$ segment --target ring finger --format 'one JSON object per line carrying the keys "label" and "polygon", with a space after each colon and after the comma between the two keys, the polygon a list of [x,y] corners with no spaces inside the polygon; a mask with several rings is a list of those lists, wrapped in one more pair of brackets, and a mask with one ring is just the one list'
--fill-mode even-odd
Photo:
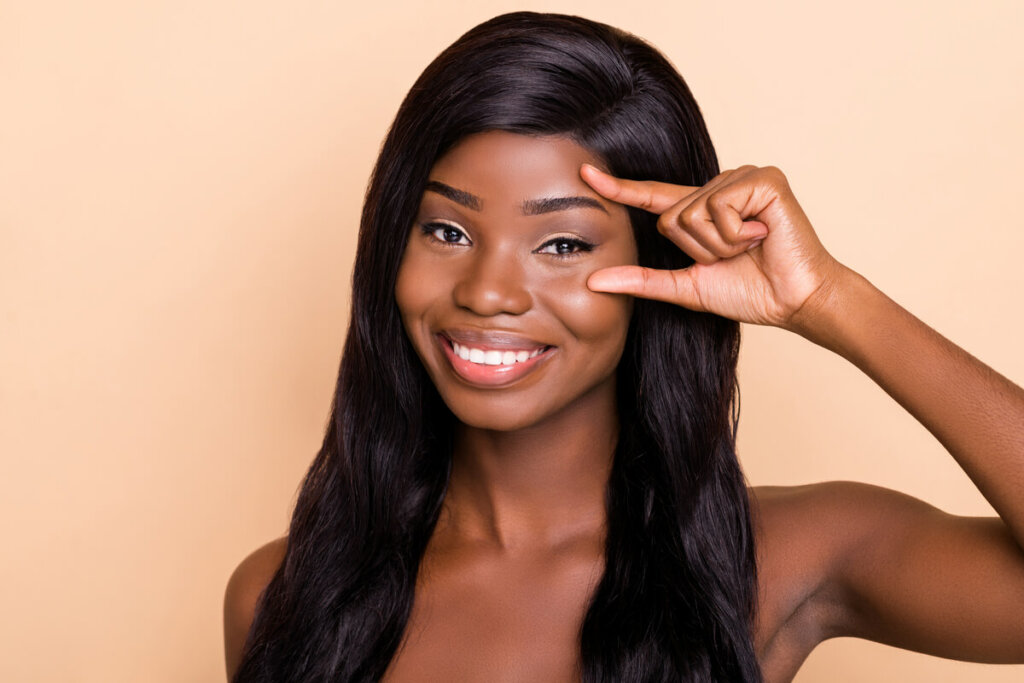
{"label": "ring finger", "polygon": [[658,230],[697,262],[708,266],[721,258],[711,248],[684,227],[678,221],[678,216],[672,216],[664,214],[658,219]]}

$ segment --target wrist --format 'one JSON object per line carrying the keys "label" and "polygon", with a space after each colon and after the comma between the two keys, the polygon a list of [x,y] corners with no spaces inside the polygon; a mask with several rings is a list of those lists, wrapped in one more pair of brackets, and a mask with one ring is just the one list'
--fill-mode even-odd
{"label": "wrist", "polygon": [[844,355],[844,337],[851,331],[846,328],[854,321],[851,314],[859,301],[875,288],[863,276],[837,261],[832,261],[820,285],[790,318],[785,328],[819,345]]}

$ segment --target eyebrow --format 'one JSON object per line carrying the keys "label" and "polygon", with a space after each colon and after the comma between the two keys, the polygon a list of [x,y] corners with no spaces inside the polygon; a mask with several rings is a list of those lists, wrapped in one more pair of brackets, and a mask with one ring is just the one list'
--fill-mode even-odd
{"label": "eyebrow", "polygon": [[465,207],[476,211],[480,211],[482,207],[482,200],[478,197],[465,191],[454,188],[438,181],[431,180],[427,184],[425,189],[439,194]]}
{"label": "eyebrow", "polygon": [[[521,206],[522,214],[530,216],[537,215],[575,208],[593,208],[608,213],[601,203],[592,197],[580,196],[568,196],[566,197],[555,197],[525,200]],[[479,197],[463,190],[455,188],[436,180],[431,180],[427,184],[425,189],[436,193],[467,208],[477,211],[482,210],[483,202]]]}
{"label": "eyebrow", "polygon": [[574,208],[595,208],[607,213],[606,209],[594,198],[583,196],[569,196],[567,197],[555,197],[527,200],[522,203],[522,214],[527,215],[535,215]]}

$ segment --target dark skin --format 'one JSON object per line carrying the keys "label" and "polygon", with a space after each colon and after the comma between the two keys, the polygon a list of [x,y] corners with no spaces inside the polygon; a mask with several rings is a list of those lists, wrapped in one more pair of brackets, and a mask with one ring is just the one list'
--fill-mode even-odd
{"label": "dark skin", "polygon": [[[844,356],[871,377],[939,439],[1000,515],[992,518],[955,517],[893,490],[848,482],[750,489],[759,569],[758,617],[752,634],[766,681],[790,681],[815,645],[831,637],[855,636],[944,657],[994,663],[1024,662],[1024,417],[1024,391],[935,332],[831,256],[821,245],[780,170],[748,166],[722,173],[702,188],[617,179],[600,172],[601,161],[569,140],[489,132],[467,138],[436,164],[429,178],[442,184],[425,192],[399,275],[396,296],[408,334],[443,398],[459,419],[449,491],[419,574],[413,614],[385,681],[577,680],[578,629],[603,567],[604,493],[617,431],[614,374],[634,296],[658,299],[748,323],[779,326]],[[230,580],[224,604],[228,676],[237,666],[259,595],[283,558],[285,538],[250,554]],[[698,262],[684,271],[662,272],[638,268],[625,204],[660,214],[659,229]],[[541,351],[519,368],[461,360],[455,345],[486,351]],[[593,200],[546,207],[523,207],[524,200],[571,196]]]}

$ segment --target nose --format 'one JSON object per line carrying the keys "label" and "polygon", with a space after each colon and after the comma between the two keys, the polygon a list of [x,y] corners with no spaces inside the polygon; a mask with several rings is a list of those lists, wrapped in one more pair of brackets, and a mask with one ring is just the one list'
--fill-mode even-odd
{"label": "nose", "polygon": [[485,253],[481,249],[462,271],[453,293],[455,304],[482,316],[494,316],[502,314],[521,315],[532,307],[532,297],[527,285],[523,264],[513,255],[497,250]]}

